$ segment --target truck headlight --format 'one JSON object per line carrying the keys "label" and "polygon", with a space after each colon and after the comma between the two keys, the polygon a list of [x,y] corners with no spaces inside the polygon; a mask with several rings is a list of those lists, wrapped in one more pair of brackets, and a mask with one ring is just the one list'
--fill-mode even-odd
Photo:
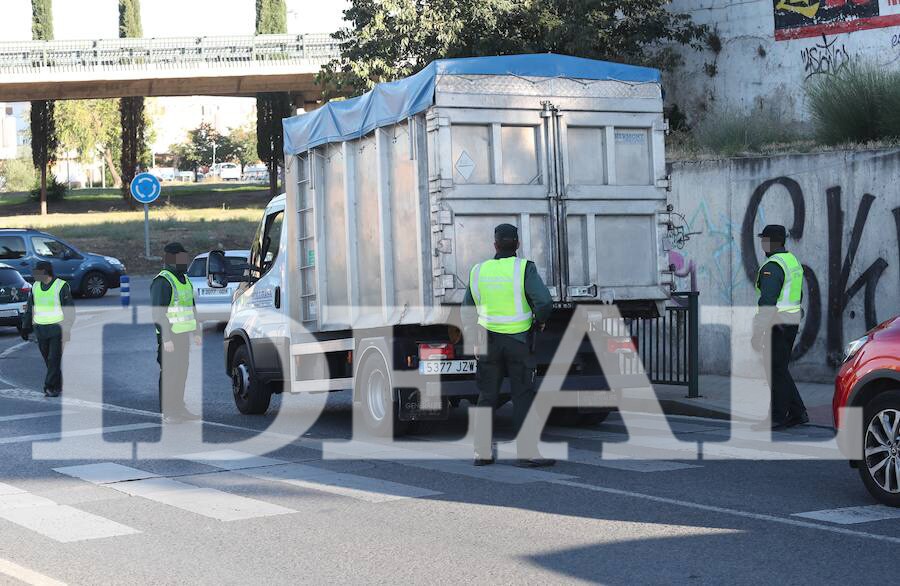
{"label": "truck headlight", "polygon": [[843,361],[845,362],[851,359],[865,344],[868,340],[868,336],[864,336],[852,341],[847,344],[844,350],[844,356]]}

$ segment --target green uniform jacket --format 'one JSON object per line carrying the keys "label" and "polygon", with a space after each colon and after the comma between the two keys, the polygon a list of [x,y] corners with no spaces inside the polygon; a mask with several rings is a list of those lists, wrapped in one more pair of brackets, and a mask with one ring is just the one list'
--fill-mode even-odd
{"label": "green uniform jacket", "polygon": [[[37,339],[45,339],[60,335],[67,340],[76,316],[73,298],[68,283],[64,284],[59,294],[64,316],[63,322],[56,324],[42,325],[33,323],[33,315],[34,301],[33,292],[29,294],[26,310],[22,319],[22,331],[28,333],[34,332]],[[42,291],[48,291],[51,285],[45,285],[38,281],[34,281],[33,288],[40,287]]]}
{"label": "green uniform jacket", "polygon": [[[539,323],[546,322],[552,312],[552,296],[540,276],[534,263],[528,260],[525,270],[524,283],[526,299],[532,310],[535,322]],[[477,324],[478,316],[475,302],[470,288],[468,285],[461,309],[461,317],[463,325],[468,326]],[[529,331],[516,334],[504,334],[527,343]],[[498,259],[512,257],[516,253],[497,253],[494,258]]]}
{"label": "green uniform jacket", "polygon": [[[172,288],[167,279],[158,276],[151,282],[151,296],[152,316],[160,334],[163,343],[172,339],[173,334],[166,313],[172,298]],[[182,283],[186,281],[187,277],[184,271],[179,270],[175,267],[171,265],[167,265],[163,268],[173,273]],[[199,328],[200,324],[198,320],[198,331],[190,332],[195,334],[199,333]],[[196,321],[196,302],[194,313]]]}

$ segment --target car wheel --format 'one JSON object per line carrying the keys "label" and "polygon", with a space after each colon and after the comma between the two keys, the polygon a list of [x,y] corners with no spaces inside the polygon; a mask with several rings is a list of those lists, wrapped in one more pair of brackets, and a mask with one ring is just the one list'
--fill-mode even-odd
{"label": "car wheel", "polygon": [[107,292],[108,288],[105,276],[101,273],[96,271],[91,271],[84,276],[81,283],[80,292],[84,297],[91,298],[99,298],[104,296]]}
{"label": "car wheel", "polygon": [[365,357],[354,382],[354,418],[359,417],[368,431],[374,435],[381,437],[400,436],[405,435],[410,429],[409,422],[400,421],[397,415],[399,410],[396,397],[393,391],[389,369],[380,353],[376,351],[370,351]]}
{"label": "car wheel", "polygon": [[900,507],[900,391],[890,391],[879,395],[864,408],[863,458],[859,466],[859,472],[864,483],[871,495],[881,502],[889,506]]}
{"label": "car wheel", "polygon": [[264,414],[268,409],[271,398],[271,391],[258,381],[249,351],[246,345],[242,344],[235,351],[231,361],[230,371],[232,380],[232,388],[235,404],[242,414],[253,415]]}

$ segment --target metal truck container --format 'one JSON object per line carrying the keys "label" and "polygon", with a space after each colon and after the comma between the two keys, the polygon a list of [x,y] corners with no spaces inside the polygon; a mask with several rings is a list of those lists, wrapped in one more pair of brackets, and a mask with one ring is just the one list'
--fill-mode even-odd
{"label": "metal truck container", "polygon": [[287,165],[287,214],[290,236],[298,245],[289,246],[292,290],[302,292],[293,317],[312,331],[331,331],[396,325],[438,323],[446,314],[445,306],[462,303],[471,266],[493,255],[492,236],[494,226],[505,221],[520,228],[521,256],[534,261],[557,303],[616,303],[624,313],[652,313],[669,296],[672,279],[663,245],[669,216],[664,149],[665,124],[659,74],[656,70],[555,55],[528,55],[439,61],[409,79],[381,85],[362,98],[328,104],[324,108],[284,121]]}

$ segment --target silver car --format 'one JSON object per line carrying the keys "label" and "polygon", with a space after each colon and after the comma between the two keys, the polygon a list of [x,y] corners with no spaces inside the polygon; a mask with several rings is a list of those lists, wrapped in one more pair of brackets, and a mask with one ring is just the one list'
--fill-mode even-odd
{"label": "silver car", "polygon": [[0,326],[11,326],[21,328],[21,318],[26,309],[28,297],[31,290],[31,285],[27,283],[20,273],[10,265],[0,263]]}
{"label": "silver car", "polygon": [[248,267],[249,250],[227,250],[225,254],[229,280],[228,287],[219,289],[210,288],[207,282],[206,273],[208,253],[199,254],[193,260],[187,271],[187,275],[193,285],[196,308],[199,320],[224,322],[228,320],[230,316],[233,297],[241,279]]}

